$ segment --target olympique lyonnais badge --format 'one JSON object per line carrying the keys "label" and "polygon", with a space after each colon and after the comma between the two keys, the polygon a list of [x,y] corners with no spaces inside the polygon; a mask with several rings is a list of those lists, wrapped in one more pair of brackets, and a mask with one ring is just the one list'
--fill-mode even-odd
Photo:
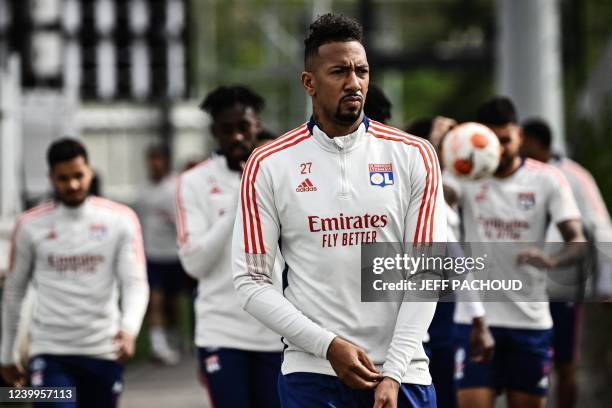
{"label": "olympique lyonnais badge", "polygon": [[392,164],[390,163],[388,164],[368,164],[369,172],[370,184],[376,186],[384,187],[388,185],[394,185],[394,177],[392,169]]}
{"label": "olympique lyonnais badge", "polygon": [[96,240],[100,240],[104,239],[107,233],[107,227],[103,224],[92,224],[90,227],[90,234],[92,239]]}
{"label": "olympique lyonnais badge", "polygon": [[524,193],[519,193],[518,195],[518,199],[519,207],[524,210],[528,210],[534,206],[535,204],[535,193],[531,192],[526,192]]}

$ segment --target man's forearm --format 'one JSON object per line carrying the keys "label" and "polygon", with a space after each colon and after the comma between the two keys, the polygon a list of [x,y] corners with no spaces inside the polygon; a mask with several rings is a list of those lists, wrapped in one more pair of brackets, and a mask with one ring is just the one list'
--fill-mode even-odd
{"label": "man's forearm", "polygon": [[235,279],[237,291],[243,302],[243,308],[267,327],[285,338],[298,347],[321,358],[326,358],[329,346],[335,334],[315,323],[302,313],[271,285],[245,281],[251,277]]}
{"label": "man's forearm", "polygon": [[392,341],[387,354],[385,362],[383,366],[383,376],[391,378],[400,383],[417,348],[422,342],[435,312],[436,306],[436,302],[403,302],[400,307]]}
{"label": "man's forearm", "polygon": [[205,277],[211,269],[214,264],[219,261],[220,255],[224,250],[233,229],[234,222],[234,218],[229,216],[223,216],[207,231],[199,236],[189,238],[189,241],[180,247],[178,252],[180,260],[186,272],[195,279],[201,279]]}
{"label": "man's forearm", "polygon": [[556,268],[571,265],[576,263],[583,259],[587,252],[587,246],[586,242],[575,240],[577,241],[566,242],[561,250],[557,253],[552,255],[551,258],[554,268]]}

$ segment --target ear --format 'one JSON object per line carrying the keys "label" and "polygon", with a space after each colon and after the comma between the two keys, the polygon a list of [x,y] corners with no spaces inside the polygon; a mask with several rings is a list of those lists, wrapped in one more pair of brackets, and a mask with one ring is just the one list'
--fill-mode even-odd
{"label": "ear", "polygon": [[311,97],[315,95],[315,81],[314,77],[312,73],[307,71],[303,71],[305,72],[302,72],[301,77],[302,84],[307,94]]}
{"label": "ear", "polygon": [[86,166],[88,172],[91,178],[92,176],[92,179],[95,173],[94,169],[90,163],[87,163]]}

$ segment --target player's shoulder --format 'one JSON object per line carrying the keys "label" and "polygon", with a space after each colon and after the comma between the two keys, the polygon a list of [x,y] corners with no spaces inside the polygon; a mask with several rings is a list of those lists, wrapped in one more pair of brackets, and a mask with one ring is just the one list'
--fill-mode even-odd
{"label": "player's shoulder", "polygon": [[57,208],[57,204],[51,200],[42,203],[20,214],[17,218],[15,225],[15,229],[27,227],[34,226],[39,222],[47,217],[52,215]]}
{"label": "player's shoulder", "polygon": [[368,126],[368,134],[381,141],[388,144],[394,148],[423,152],[424,154],[433,155],[435,154],[433,147],[429,141],[414,135],[410,134],[399,129],[371,119],[370,118]]}
{"label": "player's shoulder", "polygon": [[276,166],[279,162],[293,159],[295,155],[302,151],[297,148],[305,146],[303,143],[311,138],[311,133],[307,123],[304,123],[278,137],[272,141],[255,149],[250,156],[245,167],[244,174],[250,177],[261,169],[270,166]]}
{"label": "player's shoulder", "polygon": [[593,178],[592,174],[585,168],[581,165],[575,161],[567,157],[563,157],[558,160],[558,166],[565,174],[570,175],[578,179],[583,181],[587,178],[590,182]]}
{"label": "player's shoulder", "polygon": [[216,162],[220,159],[220,156],[214,156],[204,160],[190,169],[187,170],[178,175],[178,179],[180,183],[190,183],[195,181],[193,180],[200,180],[204,176],[210,174],[215,171],[215,167]]}
{"label": "player's shoulder", "polygon": [[96,213],[100,215],[103,214],[110,217],[114,218],[118,218],[127,219],[131,221],[138,218],[133,209],[128,206],[115,201],[104,198],[97,196],[92,196],[88,198],[89,202],[94,209]]}
{"label": "player's shoulder", "polygon": [[530,178],[540,180],[543,182],[548,182],[558,186],[567,184],[567,179],[557,167],[551,164],[538,161],[527,157],[524,161],[523,166]]}

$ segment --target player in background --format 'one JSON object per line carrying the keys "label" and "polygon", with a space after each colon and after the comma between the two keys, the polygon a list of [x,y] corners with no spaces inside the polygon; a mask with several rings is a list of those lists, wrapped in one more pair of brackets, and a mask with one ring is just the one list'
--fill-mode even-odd
{"label": "player in background", "polygon": [[369,84],[368,93],[364,106],[364,115],[370,119],[386,124],[392,117],[392,109],[393,107],[391,102],[384,93],[382,89],[373,84]]}
{"label": "player in background", "polygon": [[264,326],[242,309],[232,283],[231,237],[237,208],[241,174],[246,161],[254,147],[262,127],[258,115],[264,105],[263,99],[248,88],[239,86],[221,86],[207,95],[199,107],[212,117],[211,131],[219,146],[218,154],[181,175],[177,192],[177,217],[179,256],[187,273],[199,281],[196,305],[196,333],[195,342],[198,348],[200,368],[214,406],[223,408],[274,407],[279,405],[276,387],[276,380],[280,367],[282,344],[278,335]]}
{"label": "player in background", "polygon": [[141,187],[134,207],[139,216],[142,226],[149,284],[151,288],[148,314],[151,351],[154,358],[167,365],[176,365],[180,359],[179,350],[172,347],[169,339],[178,340],[178,305],[179,295],[185,283],[184,273],[179,261],[176,244],[175,206],[176,177],[171,171],[169,149],[161,145],[153,145],[146,150],[146,164],[148,176],[147,184]]}
{"label": "player in background", "polygon": [[[523,122],[523,141],[521,145],[521,155],[546,163],[554,165],[565,175],[573,192],[583,221],[582,225],[588,238],[593,241],[594,247],[611,242],[611,228],[610,217],[596,182],[588,171],[571,159],[554,154],[552,150],[552,131],[545,121],[538,119],[530,119]],[[553,334],[554,366],[558,381],[557,407],[562,408],[570,408],[576,405],[578,390],[576,375],[582,316],[582,305],[574,302],[550,302],[550,310],[553,321]],[[547,241],[559,241],[558,232],[551,228],[548,233]],[[606,264],[600,263],[599,273],[605,273]],[[580,274],[580,266],[572,266],[575,274]]]}
{"label": "player in background", "polygon": [[[52,144],[47,153],[50,180],[55,191],[55,200],[35,207],[19,217],[13,235],[10,269],[5,286],[3,304],[1,360],[3,377],[9,384],[22,385],[26,383],[25,374],[17,368],[13,359],[13,350],[23,297],[30,282],[36,289],[36,306],[33,313],[30,334],[30,351],[29,382],[35,387],[76,387],[77,407],[115,407],[122,388],[123,362],[134,354],[135,340],[147,307],[148,293],[142,237],[138,218],[132,210],[120,204],[96,197],[88,197],[92,174],[84,147],[74,139],[61,139]],[[61,405],[42,403],[41,407]]]}
{"label": "player in background", "polygon": [[262,129],[258,134],[256,138],[256,147],[259,147],[264,145],[276,139],[277,135],[269,130],[265,129]]}
{"label": "player in background", "polygon": [[[456,304],[448,299],[438,303],[424,346],[426,352],[430,359],[430,371],[436,391],[438,408],[453,408],[457,406],[454,375],[455,365],[455,325],[453,318]],[[462,298],[454,300],[466,301],[472,316],[472,330],[470,334],[470,358],[475,362],[486,362],[492,358],[495,345],[492,335],[486,323],[484,307],[481,302]],[[407,129],[408,133],[429,140],[435,149],[440,160],[441,147],[444,137],[456,124],[455,120],[441,116],[433,118],[420,118],[413,121]],[[446,205],[447,221],[447,247],[458,257],[465,256],[461,247],[457,243],[460,236],[460,223],[459,216],[453,207]],[[443,161],[439,160],[443,169]]]}
{"label": "player in background", "polygon": [[[425,350],[430,360],[429,369],[435,389],[438,408],[456,408],[456,394],[454,378],[455,355],[454,328],[453,316],[454,312],[454,303],[449,301],[438,302],[433,319],[429,327],[424,343]],[[486,324],[484,316],[484,309],[480,302],[471,302],[473,317],[473,328],[471,336],[470,356],[476,361],[487,361],[492,357],[494,348],[494,341]],[[445,134],[457,124],[454,120],[446,117],[439,116],[434,118],[421,118],[416,120],[406,129],[407,133],[429,140],[440,158],[440,145]],[[392,111],[392,104],[381,89],[370,83],[364,109],[365,115],[369,118],[384,123],[391,119]],[[459,234],[459,217],[453,208],[446,206],[448,224],[447,237],[448,243],[457,241]],[[462,257],[461,247],[456,247],[459,251]]]}
{"label": "player in background", "polygon": [[[503,274],[519,272],[523,284],[541,299],[546,299],[546,277],[543,269],[574,263],[582,256],[584,247],[580,244],[584,239],[578,210],[569,186],[562,174],[552,166],[520,157],[521,130],[518,124],[514,105],[508,98],[496,97],[483,104],[478,110],[477,121],[490,127],[499,139],[501,147],[500,164],[493,177],[475,181],[461,180],[447,175],[445,193],[450,203],[457,203],[461,210],[466,243],[501,243],[484,245],[491,265],[505,268]],[[456,356],[456,376],[459,407],[494,407],[496,394],[505,389],[509,407],[544,407],[548,388],[552,321],[547,302],[516,302],[510,298],[505,302],[486,302],[485,307],[488,322],[496,344],[496,352],[491,362],[475,363],[465,358],[468,341],[470,316],[461,303],[457,304],[455,319],[458,324],[459,345]],[[549,221],[557,226],[565,242],[562,252],[549,255],[536,248],[520,251],[511,244],[543,242]]]}
{"label": "player in background", "polygon": [[[254,152],[245,166],[233,242],[234,282],[245,309],[283,337],[285,347],[279,390],[282,407],[311,407],[316,406],[435,407],[435,396],[422,343],[435,309],[435,302],[384,302],[362,303],[360,295],[361,243],[399,242],[410,246],[446,240],[446,224],[438,161],[429,143],[364,116],[363,107],[368,90],[369,68],[365,50],[362,45],[362,28],[355,20],[327,13],[312,23],[305,44],[305,69],[302,75],[302,85],[312,100],[313,116],[309,121]],[[272,268],[279,240],[286,267],[283,295],[273,288]]]}

